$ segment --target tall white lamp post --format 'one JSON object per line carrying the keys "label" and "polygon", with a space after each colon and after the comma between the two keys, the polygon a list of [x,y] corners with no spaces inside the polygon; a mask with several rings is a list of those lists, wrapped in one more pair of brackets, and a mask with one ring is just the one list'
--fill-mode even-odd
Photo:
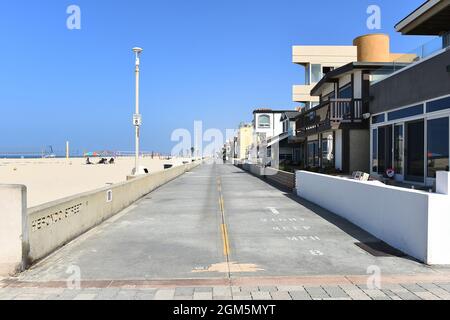
{"label": "tall white lamp post", "polygon": [[133,117],[133,124],[135,127],[135,167],[133,171],[133,175],[138,175],[143,173],[140,169],[139,165],[140,133],[140,127],[142,124],[142,118],[139,112],[139,84],[140,62],[140,55],[144,49],[136,47],[132,49],[135,54],[136,60],[135,66],[136,86],[136,94],[135,92],[136,100],[135,104],[136,106],[135,113]]}

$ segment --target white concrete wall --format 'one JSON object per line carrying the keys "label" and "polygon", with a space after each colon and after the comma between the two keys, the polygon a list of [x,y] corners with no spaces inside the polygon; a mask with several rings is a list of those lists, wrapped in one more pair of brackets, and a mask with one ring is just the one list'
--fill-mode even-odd
{"label": "white concrete wall", "polygon": [[26,199],[26,187],[21,185],[0,185],[0,276],[6,276],[14,274],[19,271],[23,270],[26,266],[26,258],[28,246],[28,240],[26,230],[26,210],[27,206]]}
{"label": "white concrete wall", "polygon": [[296,176],[296,189],[299,196],[320,206],[346,219],[394,247],[419,260],[429,264],[450,264],[450,196],[441,194],[431,194],[419,191],[389,186],[376,182],[363,182],[301,171],[297,171]]}
{"label": "white concrete wall", "polygon": [[[29,209],[24,219],[19,219],[20,210],[26,212],[25,194],[20,198],[20,190],[8,190],[0,189],[0,198],[13,199],[14,205],[8,203],[12,201],[0,202],[1,214],[5,216],[5,221],[9,221],[7,225],[0,225],[8,229],[8,234],[1,229],[0,264],[7,263],[11,260],[17,260],[22,251],[26,251],[26,261],[33,262],[46,256],[55,250],[127,207],[140,198],[166,183],[172,180],[199,165],[201,161],[188,164],[136,178],[119,184],[78,195],[70,197]],[[23,230],[25,241],[18,240],[19,230]],[[7,253],[12,257],[7,259]]]}

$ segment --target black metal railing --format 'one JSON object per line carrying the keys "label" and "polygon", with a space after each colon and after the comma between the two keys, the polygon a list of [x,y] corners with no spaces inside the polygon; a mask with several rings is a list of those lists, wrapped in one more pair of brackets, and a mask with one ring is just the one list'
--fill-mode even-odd
{"label": "black metal railing", "polygon": [[307,111],[301,116],[297,122],[297,136],[309,135],[312,134],[322,132],[331,128],[334,126],[338,126],[342,123],[360,123],[363,119],[363,104],[361,99],[329,99],[318,106]]}

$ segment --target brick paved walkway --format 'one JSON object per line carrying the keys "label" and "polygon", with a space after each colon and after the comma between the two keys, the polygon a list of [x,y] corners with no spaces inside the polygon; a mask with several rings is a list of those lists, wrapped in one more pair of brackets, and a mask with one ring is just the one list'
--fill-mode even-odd
{"label": "brick paved walkway", "polygon": [[[388,277],[379,289],[369,289],[361,277],[337,277],[287,278],[279,279],[278,284],[269,284],[271,279],[239,279],[236,284],[224,285],[215,280],[141,281],[92,281],[81,283],[81,289],[69,289],[64,282],[41,283],[31,282],[20,282],[13,280],[5,280],[0,283],[0,300],[450,300],[450,277],[441,275],[434,280],[412,276]],[[403,280],[403,283],[395,283],[395,280]],[[265,285],[254,285],[259,282]],[[238,285],[239,281],[243,285]]]}

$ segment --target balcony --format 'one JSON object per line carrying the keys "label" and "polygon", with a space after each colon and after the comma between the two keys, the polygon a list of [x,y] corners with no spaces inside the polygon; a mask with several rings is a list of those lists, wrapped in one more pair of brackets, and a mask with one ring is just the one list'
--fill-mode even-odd
{"label": "balcony", "polygon": [[316,97],[311,97],[310,93],[315,84],[311,84],[313,85],[294,85],[293,88],[293,101],[296,102],[318,102],[320,98]]}
{"label": "balcony", "polygon": [[437,37],[426,43],[418,47],[406,54],[400,55],[394,58],[391,65],[381,68],[372,74],[371,79],[371,84],[373,84],[383,80],[390,76],[394,73],[399,72],[406,67],[411,66],[418,64],[435,55],[437,55],[445,51],[450,45],[449,41],[450,37],[449,35],[446,35],[442,37]]}
{"label": "balcony", "polygon": [[297,137],[305,137],[312,134],[317,134],[328,130],[341,128],[342,125],[349,124],[362,124],[363,120],[363,104],[361,99],[331,99],[314,108],[305,112],[299,119],[297,122]]}

